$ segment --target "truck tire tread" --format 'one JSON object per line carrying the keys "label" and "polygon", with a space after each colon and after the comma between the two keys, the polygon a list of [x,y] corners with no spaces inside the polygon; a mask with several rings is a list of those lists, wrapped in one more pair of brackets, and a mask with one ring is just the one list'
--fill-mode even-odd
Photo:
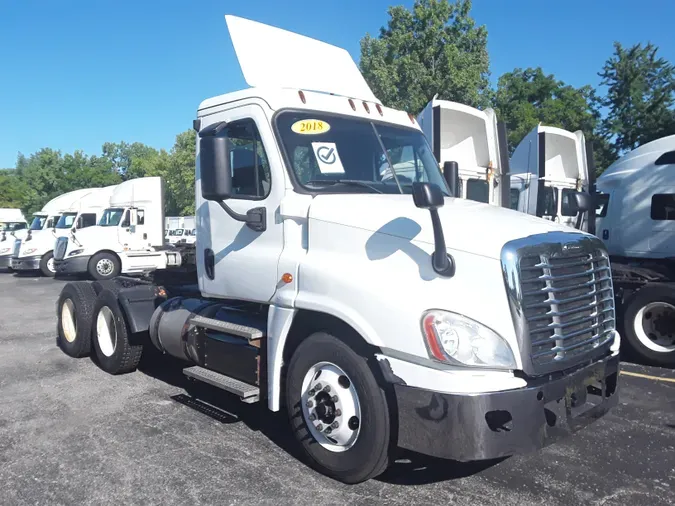
{"label": "truck tire tread", "polygon": [[[97,296],[90,283],[86,281],[76,281],[67,283],[63,288],[57,302],[57,346],[65,353],[74,358],[80,358],[89,355],[91,351],[91,331],[93,316],[94,302]],[[76,334],[75,338],[71,343],[67,340],[64,332],[62,319],[63,315],[62,308],[67,299],[72,300],[74,307],[74,312],[76,327]]]}

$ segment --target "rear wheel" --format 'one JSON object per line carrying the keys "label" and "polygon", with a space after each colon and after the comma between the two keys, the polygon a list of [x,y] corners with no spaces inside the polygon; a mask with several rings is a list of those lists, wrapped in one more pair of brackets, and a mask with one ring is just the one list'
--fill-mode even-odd
{"label": "rear wheel", "polygon": [[120,262],[117,256],[111,253],[105,252],[101,252],[92,256],[89,262],[88,268],[88,272],[91,277],[96,280],[107,280],[115,277],[119,275],[121,268]]}
{"label": "rear wheel", "polygon": [[54,277],[56,272],[54,263],[53,252],[51,251],[42,256],[40,263],[40,270],[43,275],[49,277]]}
{"label": "rear wheel", "polygon": [[286,403],[293,432],[308,458],[309,464],[320,472],[345,483],[359,483],[378,475],[386,469],[391,445],[389,410],[385,394],[367,365],[366,360],[333,335],[319,331],[303,341],[294,353],[289,364],[286,382]]}
{"label": "rear wheel", "polygon": [[623,321],[624,333],[627,342],[634,353],[641,359],[652,364],[662,366],[675,366],[675,287],[667,284],[647,284],[626,301]]}
{"label": "rear wheel", "polygon": [[90,283],[83,281],[66,283],[57,302],[57,345],[65,354],[77,358],[86,356],[90,353],[91,345],[91,333],[93,314],[93,309],[96,295]]}
{"label": "rear wheel", "polygon": [[99,294],[94,305],[92,339],[98,363],[103,370],[111,374],[121,374],[130,372],[136,369],[140,361],[143,349],[143,345],[134,345],[130,342],[128,328],[122,311],[118,303],[116,295],[109,290],[104,289]]}

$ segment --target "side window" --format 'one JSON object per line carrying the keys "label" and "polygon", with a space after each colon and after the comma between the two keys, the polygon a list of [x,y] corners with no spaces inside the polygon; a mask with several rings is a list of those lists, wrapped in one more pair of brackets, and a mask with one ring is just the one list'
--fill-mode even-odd
{"label": "side window", "polygon": [[467,182],[467,199],[476,201],[484,203],[488,203],[489,199],[488,190],[488,185],[487,181],[476,179],[469,179]]}
{"label": "side window", "polygon": [[255,123],[252,119],[233,121],[226,128],[225,136],[229,138],[229,153],[232,175],[232,198],[255,199],[263,199],[269,194],[271,183],[271,177],[268,159],[258,130]]}
{"label": "side window", "polygon": [[555,216],[557,213],[557,190],[552,187],[544,187],[544,216]]}
{"label": "side window", "polygon": [[570,200],[575,191],[571,189],[566,188],[562,189],[561,214],[564,216],[576,216],[576,213],[572,212],[572,209],[570,209]]}
{"label": "side window", "polygon": [[655,165],[664,165],[675,164],[675,151],[671,151],[663,154],[655,161]]}
{"label": "side window", "polygon": [[516,188],[511,188],[510,191],[510,208],[513,210],[518,210],[518,207],[520,195],[520,190]]}
{"label": "side window", "polygon": [[84,228],[96,225],[97,221],[96,219],[96,215],[91,213],[86,213],[81,215],[80,219],[79,228]]}
{"label": "side window", "polygon": [[137,225],[144,225],[144,210],[142,209],[137,209]]}
{"label": "side window", "polygon": [[596,217],[606,217],[607,213],[610,196],[609,194],[599,193],[596,196]]}
{"label": "side window", "polygon": [[660,221],[667,220],[675,220],[675,194],[656,194],[652,196],[651,211],[651,219]]}
{"label": "side window", "polygon": [[119,226],[122,227],[129,227],[130,225],[130,220],[129,211],[128,209],[124,211],[124,214]]}

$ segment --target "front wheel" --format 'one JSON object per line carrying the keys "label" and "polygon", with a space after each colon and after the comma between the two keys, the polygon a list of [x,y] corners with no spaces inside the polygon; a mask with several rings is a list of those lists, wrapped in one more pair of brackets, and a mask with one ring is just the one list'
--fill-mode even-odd
{"label": "front wheel", "polygon": [[96,280],[106,280],[111,279],[119,275],[121,269],[120,262],[117,256],[111,253],[105,252],[94,254],[89,262],[88,270],[91,277]]}
{"label": "front wheel", "polygon": [[42,256],[39,267],[42,274],[47,277],[54,277],[56,273],[56,269],[54,263],[53,252],[51,251]]}
{"label": "front wheel", "polygon": [[627,342],[632,350],[640,359],[654,365],[671,367],[675,365],[675,287],[667,284],[647,284],[626,301],[623,321],[624,333]]}
{"label": "front wheel", "polygon": [[320,472],[345,483],[360,483],[380,474],[387,468],[391,443],[389,409],[385,393],[378,384],[365,359],[336,337],[326,332],[318,332],[305,339],[295,351],[289,364],[286,382],[286,403],[293,432],[308,458],[310,465]]}

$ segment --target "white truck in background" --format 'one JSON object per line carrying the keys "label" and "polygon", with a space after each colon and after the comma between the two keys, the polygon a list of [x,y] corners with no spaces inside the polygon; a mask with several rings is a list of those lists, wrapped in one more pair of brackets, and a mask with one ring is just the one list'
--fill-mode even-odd
{"label": "white truck in background", "polygon": [[165,237],[166,242],[173,245],[178,244],[194,244],[195,240],[195,220],[194,216],[184,216],[182,217],[171,217],[167,222]]}
{"label": "white truck in background", "polygon": [[14,208],[0,208],[0,269],[6,269],[10,267],[10,261],[14,246],[15,239],[22,239],[27,233],[28,224],[21,210]]}
{"label": "white truck in background", "polygon": [[[597,237],[511,210],[453,197],[414,115],[381,105],[345,50],[283,30],[233,16],[225,16],[235,50],[249,88],[202,101],[193,124],[197,134],[195,169],[197,240],[195,250],[196,284],[176,283],[169,265],[140,280],[123,276],[102,281],[66,283],[57,300],[57,345],[72,358],[94,354],[101,369],[113,375],[133,371],[148,346],[192,364],[183,371],[194,384],[207,384],[231,393],[247,403],[262,402],[271,412],[286,410],[290,427],[308,463],[322,473],[346,483],[358,483],[383,473],[398,447],[460,461],[496,458],[539,449],[566,432],[574,432],[603,416],[618,401],[619,335],[614,328],[612,287],[606,250]],[[414,170],[405,165],[400,181],[393,155],[411,150]],[[130,226],[137,224],[138,202],[126,200]],[[155,232],[163,233],[163,220],[158,219]]]}
{"label": "white truck in background", "polygon": [[121,183],[114,188],[110,197],[108,206],[102,213],[97,225],[79,231],[76,237],[61,237],[57,240],[54,256],[56,272],[60,275],[86,274],[97,280],[109,279],[122,274],[141,274],[168,267],[182,265],[182,256],[178,250],[167,248],[164,241],[163,183],[161,177],[143,177],[129,180]]}
{"label": "white truck in background", "polygon": [[[509,167],[508,150],[505,125],[498,121],[494,110],[490,108],[482,110],[459,103],[435,98],[430,101],[416,119],[430,143],[435,157],[445,172],[451,170],[457,170],[459,182],[457,194],[462,198],[499,206],[509,207]],[[455,169],[452,164],[457,164]]]}
{"label": "white truck in background", "polygon": [[[517,210],[572,227],[586,229],[588,225],[588,213],[580,213],[574,196],[580,192],[588,194],[590,181],[589,176],[589,158],[592,154],[587,153],[587,144],[583,132],[579,131],[572,132],[559,128],[538,124],[525,137],[514,150],[510,160],[510,185],[513,192],[513,203],[518,202]],[[581,224],[576,223],[581,218]]]}
{"label": "white truck in background", "polygon": [[63,213],[72,209],[80,199],[92,191],[92,189],[80,189],[63,194],[54,198],[44,205],[41,211],[34,213],[32,222],[24,238],[15,240],[14,247],[10,261],[11,269],[17,271],[30,271],[39,270],[44,276],[53,277],[55,273],[53,259],[54,242],[57,236],[56,226]]}

